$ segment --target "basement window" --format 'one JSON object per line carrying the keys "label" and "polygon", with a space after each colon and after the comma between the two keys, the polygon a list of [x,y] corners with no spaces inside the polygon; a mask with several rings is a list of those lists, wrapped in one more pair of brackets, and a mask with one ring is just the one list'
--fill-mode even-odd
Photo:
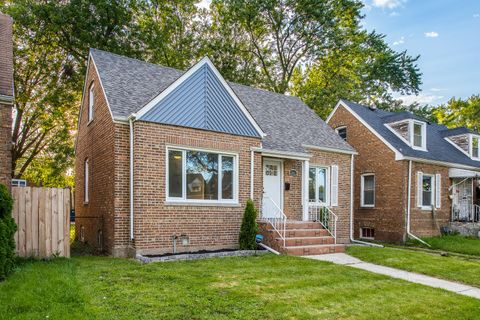
{"label": "basement window", "polygon": [[360,238],[365,239],[374,240],[375,236],[375,229],[370,227],[362,227],[360,230]]}
{"label": "basement window", "polygon": [[179,201],[207,203],[237,203],[237,191],[238,179],[237,160],[238,156],[236,154],[220,153],[203,150],[185,150],[173,148],[168,150],[167,163],[167,201]]}

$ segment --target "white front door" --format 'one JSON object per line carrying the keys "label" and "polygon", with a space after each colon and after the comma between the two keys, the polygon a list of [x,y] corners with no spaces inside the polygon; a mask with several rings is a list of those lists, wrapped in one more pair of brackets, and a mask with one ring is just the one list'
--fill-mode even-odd
{"label": "white front door", "polygon": [[[274,202],[279,208],[283,210],[282,191],[282,162],[277,160],[264,160],[263,165],[263,191],[264,195]],[[263,201],[262,216],[265,218],[272,217],[272,205],[267,202],[269,201]]]}

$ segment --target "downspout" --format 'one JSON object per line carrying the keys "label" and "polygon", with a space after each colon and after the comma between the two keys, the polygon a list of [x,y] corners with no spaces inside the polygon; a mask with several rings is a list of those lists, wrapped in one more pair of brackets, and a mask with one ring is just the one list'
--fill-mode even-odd
{"label": "downspout", "polygon": [[354,239],[354,232],[353,228],[354,222],[354,172],[354,154],[351,155],[350,178],[350,187],[351,185],[350,192],[350,241],[353,243],[357,243],[370,246],[383,248],[385,246],[377,244],[366,242]]}
{"label": "downspout", "polygon": [[130,159],[129,172],[129,184],[130,206],[130,239],[134,241],[134,179],[134,145],[133,147],[134,141],[134,136],[133,123],[136,117],[136,114],[131,114],[128,118],[129,122],[130,138],[130,154],[129,161]]}
{"label": "downspout", "polygon": [[255,151],[251,150],[251,155],[250,172],[250,197],[253,202],[254,199],[254,156],[255,158],[254,152]]}
{"label": "downspout", "polygon": [[410,222],[411,212],[411,189],[412,181],[411,183],[412,175],[412,162],[413,161],[409,160],[408,174],[408,178],[407,205],[407,237],[409,236],[418,241],[430,247],[430,245],[416,236],[411,233],[411,226]]}

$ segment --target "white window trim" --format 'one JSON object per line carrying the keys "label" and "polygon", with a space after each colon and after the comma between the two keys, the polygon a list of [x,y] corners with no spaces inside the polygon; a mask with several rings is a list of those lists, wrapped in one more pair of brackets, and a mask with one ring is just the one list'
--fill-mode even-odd
{"label": "white window trim", "polygon": [[[470,134],[469,135],[469,155],[472,160],[480,161],[480,135]],[[473,141],[474,139],[478,139],[479,149],[479,155],[478,157],[474,157],[473,154]]]}
{"label": "white window trim", "polygon": [[[214,204],[223,205],[238,205],[239,203],[238,199],[239,181],[239,156],[237,153],[227,152],[217,150],[197,148],[171,146],[167,146],[165,155],[166,159],[165,177],[166,187],[165,185],[166,195],[165,193],[167,203],[177,204],[196,205]],[[194,151],[211,153],[219,155],[218,170],[219,173],[218,178],[218,200],[209,200],[187,199],[186,194],[186,151]],[[169,197],[169,151],[182,151],[182,197]],[[222,182],[221,173],[221,156],[229,156],[233,157],[234,167],[233,199],[221,199],[222,194],[221,193]]]}
{"label": "white window trim", "polygon": [[[410,119],[406,119],[408,120],[403,120],[385,124],[384,125],[393,133],[405,143],[413,149],[416,150],[423,151],[427,152],[428,151],[426,147],[427,141],[426,123],[421,121]],[[408,131],[409,136],[409,140],[406,139],[393,128],[390,126],[401,123],[406,123],[404,122],[408,122],[409,132]],[[414,146],[414,124],[420,124],[422,127],[422,147]]]}
{"label": "white window trim", "polygon": [[[321,202],[317,199],[319,199],[318,191],[319,183],[318,179],[315,180],[315,201],[310,201],[309,195],[308,194],[308,199],[309,203],[317,205],[326,206],[330,207],[330,196],[331,188],[330,184],[331,180],[330,177],[331,171],[329,167],[316,165],[309,165],[309,170],[312,169],[325,169],[326,181],[326,187],[325,194],[326,200],[325,202]],[[309,171],[308,171],[308,175],[309,175]],[[307,191],[308,193],[308,188]]]}
{"label": "white window trim", "polygon": [[[336,128],[335,127],[335,132],[336,132],[338,136],[339,134],[339,130],[346,129],[347,129],[347,126],[340,126]],[[347,139],[348,135],[348,129],[346,133],[347,134],[347,138],[346,136]],[[346,140],[345,138],[345,142]]]}
{"label": "white window trim", "polygon": [[94,113],[94,90],[94,83],[92,82],[89,87],[88,94],[88,124],[92,122],[93,121]]}
{"label": "white window trim", "polygon": [[[376,180],[375,175],[376,174],[372,173],[361,174],[361,191],[360,195],[361,197],[361,207],[366,208],[373,208],[375,207],[376,187]],[[366,176],[373,176],[374,180],[374,184],[373,193],[374,193],[373,200],[373,204],[365,204],[364,201],[364,191],[365,185],[364,181]]]}
{"label": "white window trim", "polygon": [[435,175],[433,174],[428,174],[421,172],[422,178],[422,184],[423,182],[423,177],[428,176],[426,177],[431,177],[431,189],[432,187],[431,194],[431,204],[429,205],[423,205],[423,184],[421,188],[422,192],[417,196],[421,198],[420,199],[421,207],[420,205],[421,210],[432,210],[435,205],[436,201],[436,186]]}
{"label": "white window trim", "polygon": [[367,237],[363,235],[363,229],[370,229],[375,230],[374,228],[370,227],[360,227],[360,229],[359,234],[361,239],[372,240],[376,239],[373,237]]}
{"label": "white window trim", "polygon": [[89,160],[87,157],[84,162],[84,203],[87,204],[89,203],[89,177],[90,173],[89,166]]}
{"label": "white window trim", "polygon": [[[410,120],[409,126],[411,127],[409,128],[410,134],[410,139],[411,147],[416,150],[427,151],[426,146],[426,139],[427,141],[426,132],[426,123],[424,122],[414,120]],[[421,126],[422,141],[422,145],[420,146],[415,146],[414,143],[414,125],[417,124]]]}

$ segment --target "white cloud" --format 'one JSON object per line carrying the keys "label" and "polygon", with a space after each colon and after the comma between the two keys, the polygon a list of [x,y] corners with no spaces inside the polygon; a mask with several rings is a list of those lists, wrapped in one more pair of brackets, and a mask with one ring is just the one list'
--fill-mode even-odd
{"label": "white cloud", "polygon": [[435,38],[439,36],[439,34],[437,32],[433,31],[429,32],[427,32],[426,31],[425,36],[431,38]]}
{"label": "white cloud", "polygon": [[478,13],[474,14],[473,13],[473,18],[480,18],[480,14]]}
{"label": "white cloud", "polygon": [[431,90],[429,91],[436,92],[446,91],[448,89],[443,88],[439,88],[433,87],[429,89]]}
{"label": "white cloud", "polygon": [[400,39],[392,43],[394,44],[391,45],[395,46],[403,44],[405,42],[405,38],[403,35]]}
{"label": "white cloud", "polygon": [[400,6],[406,2],[406,0],[373,0],[372,3],[372,5],[376,7],[392,9]]}
{"label": "white cloud", "polygon": [[390,13],[389,16],[393,17],[401,15],[396,11],[394,11]]}
{"label": "white cloud", "polygon": [[423,105],[424,104],[432,104],[435,102],[444,98],[444,96],[436,95],[422,94],[418,94],[420,95],[412,95],[402,96],[398,98],[404,102],[404,104],[408,105],[413,103],[416,102]]}

